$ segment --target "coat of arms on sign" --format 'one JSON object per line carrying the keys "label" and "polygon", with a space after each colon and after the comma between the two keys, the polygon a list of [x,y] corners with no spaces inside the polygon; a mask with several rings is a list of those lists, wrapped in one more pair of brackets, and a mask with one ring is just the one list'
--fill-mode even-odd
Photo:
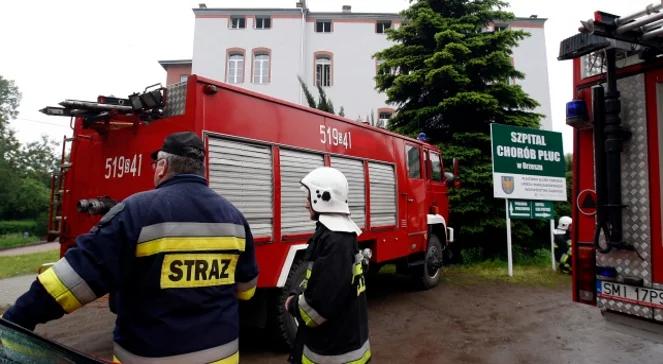
{"label": "coat of arms on sign", "polygon": [[511,194],[514,190],[514,177],[510,176],[501,176],[501,182],[502,188],[505,194]]}

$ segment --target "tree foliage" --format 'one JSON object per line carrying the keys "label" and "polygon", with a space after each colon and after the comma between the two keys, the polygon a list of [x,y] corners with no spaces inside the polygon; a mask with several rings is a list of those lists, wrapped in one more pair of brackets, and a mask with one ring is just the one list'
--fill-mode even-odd
{"label": "tree foliage", "polygon": [[[298,80],[300,84],[306,99],[309,107],[334,114],[335,113],[333,104],[331,99],[328,98],[323,88],[319,85],[317,85],[317,88],[319,96],[317,103],[315,98],[308,88],[305,82],[298,76]],[[341,107],[341,113],[344,113],[343,107]]]}
{"label": "tree foliage", "polygon": [[[388,102],[398,106],[398,111],[390,121],[390,128],[412,137],[423,130],[431,138],[431,142],[439,144],[446,157],[460,158],[463,187],[451,193],[451,221],[459,229],[458,238],[467,245],[478,244],[503,250],[503,246],[496,244],[496,237],[504,237],[504,201],[493,199],[489,125],[493,122],[526,127],[537,127],[541,115],[530,111],[538,105],[513,81],[524,78],[523,74],[515,69],[512,62],[512,49],[528,34],[501,26],[514,18],[512,14],[501,9],[507,4],[497,0],[418,0],[401,13],[403,21],[401,27],[388,30],[388,38],[396,44],[375,54],[380,63],[376,77],[376,89],[387,94]],[[513,230],[515,239],[531,237],[533,232],[526,223],[518,222],[520,226]]]}
{"label": "tree foliage", "polygon": [[17,116],[21,95],[14,82],[0,76],[0,220],[11,219],[32,219],[43,220],[43,216],[48,211],[50,174],[56,166],[56,158],[53,152],[53,148],[56,144],[45,136],[39,141],[32,142],[22,146],[17,139],[14,132],[9,126],[9,121]]}
{"label": "tree foliage", "polygon": [[0,132],[6,130],[6,125],[11,118],[15,118],[18,113],[18,109],[21,99],[21,95],[13,80],[8,80],[0,76]]}

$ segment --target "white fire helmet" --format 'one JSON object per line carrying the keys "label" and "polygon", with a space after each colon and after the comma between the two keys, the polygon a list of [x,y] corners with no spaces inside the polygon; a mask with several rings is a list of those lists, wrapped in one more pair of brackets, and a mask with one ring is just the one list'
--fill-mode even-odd
{"label": "white fire helmet", "polygon": [[307,174],[300,182],[305,188],[310,198],[311,209],[320,215],[318,220],[329,229],[333,231],[354,232],[358,235],[361,234],[361,229],[349,218],[350,212],[348,202],[349,189],[347,180],[343,173],[334,168],[328,167],[319,167]]}
{"label": "white fire helmet", "polygon": [[558,221],[558,225],[557,229],[563,231],[567,231],[572,223],[572,218],[568,216],[561,216]]}

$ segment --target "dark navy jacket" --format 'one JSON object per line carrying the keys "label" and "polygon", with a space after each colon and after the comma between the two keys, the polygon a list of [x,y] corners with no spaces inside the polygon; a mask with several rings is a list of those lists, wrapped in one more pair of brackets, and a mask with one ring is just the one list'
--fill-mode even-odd
{"label": "dark navy jacket", "polygon": [[308,265],[304,282],[302,284],[303,292],[295,296],[289,301],[288,310],[300,322],[298,336],[302,342],[297,343],[291,359],[296,363],[344,363],[363,364],[370,361],[371,353],[368,335],[368,319],[363,270],[355,233],[331,231],[318,221],[313,237],[309,241],[305,256]]}
{"label": "dark navy jacket", "polygon": [[255,290],[258,272],[251,232],[245,218],[231,203],[207,187],[205,178],[193,175],[176,175],[153,190],[132,195],[109,211],[90,232],[77,238],[77,248],[70,249],[54,267],[41,274],[28,292],[17,300],[16,304],[5,313],[4,318],[31,329],[36,325],[59,317],[107,293],[111,295],[111,305],[117,316],[114,339],[121,349],[142,357],[163,357],[204,350],[236,341],[238,334],[238,299],[249,299]]}

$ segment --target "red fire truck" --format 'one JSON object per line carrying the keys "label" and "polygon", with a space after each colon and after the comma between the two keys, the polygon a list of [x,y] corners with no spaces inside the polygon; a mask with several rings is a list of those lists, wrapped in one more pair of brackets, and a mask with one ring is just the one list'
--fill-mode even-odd
{"label": "red fire truck", "polygon": [[574,101],[567,103],[567,124],[574,127],[573,201],[573,300],[597,305],[607,317],[642,326],[662,327],[646,321],[663,323],[663,262],[662,217],[663,159],[660,154],[663,140],[663,59],[659,57],[663,50],[662,5],[658,4],[623,17],[597,11],[592,19],[582,22],[580,33],[561,42],[559,59],[573,59]]}
{"label": "red fire truck", "polygon": [[285,296],[301,277],[300,257],[315,226],[304,207],[304,198],[299,182],[309,171],[320,166],[332,166],[342,171],[349,180],[351,216],[364,231],[359,238],[360,248],[372,251],[371,266],[375,268],[387,262],[392,262],[416,275],[421,286],[429,288],[439,283],[443,256],[448,243],[453,241],[453,229],[448,226],[448,187],[458,182],[457,175],[444,171],[440,150],[430,144],[360,123],[194,75],[186,82],[166,88],[149,88],[126,99],[100,96],[96,102],[66,100],[58,106],[42,109],[46,114],[72,116],[73,136],[65,140],[61,173],[53,179],[50,239],[59,238],[62,253],[74,245],[77,236],[88,231],[111,205],[134,193],[153,188],[150,152],[158,148],[167,134],[190,129],[202,136],[207,149],[206,171],[210,187],[219,192],[241,210],[250,224],[255,240],[260,273],[258,284],[259,291],[251,305],[262,314],[249,314],[261,326],[270,322],[288,339],[295,331],[294,323],[281,308]]}

